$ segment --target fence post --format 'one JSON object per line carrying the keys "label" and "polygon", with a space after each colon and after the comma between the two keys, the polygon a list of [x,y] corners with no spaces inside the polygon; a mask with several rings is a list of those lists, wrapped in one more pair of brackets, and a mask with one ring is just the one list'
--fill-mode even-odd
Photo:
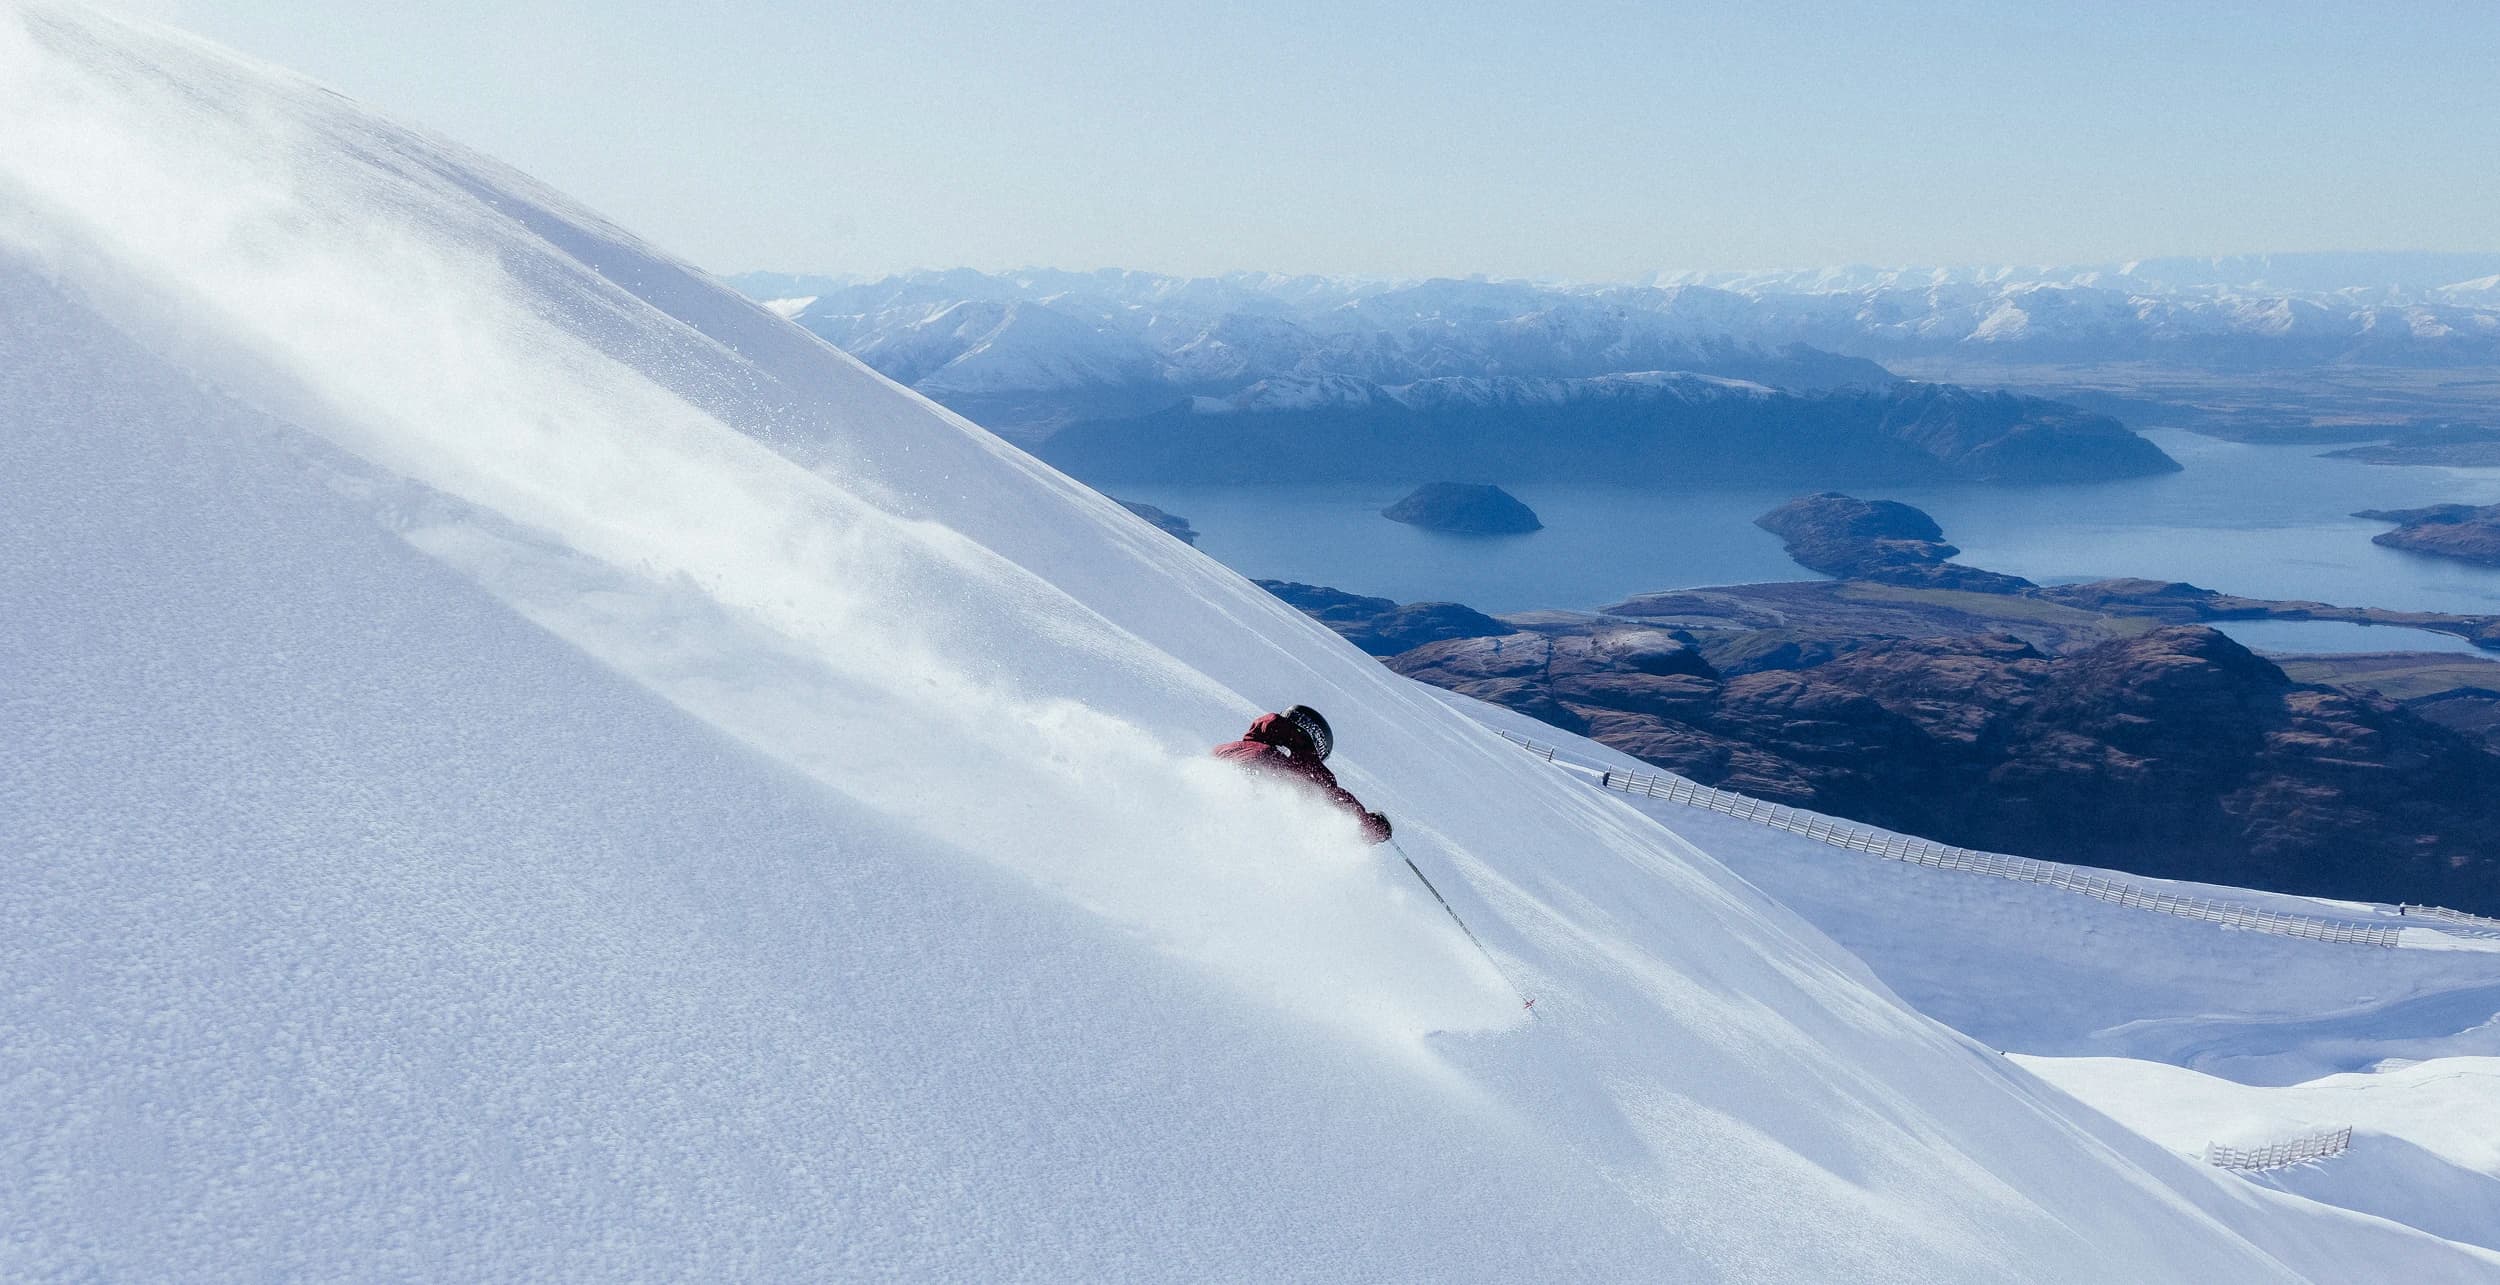
{"label": "fence post", "polygon": [[[2231,927],[2332,943],[2401,948],[2403,927],[2389,924],[2352,925],[2325,919],[2145,890],[2055,862],[1948,846],[1904,835],[1887,835],[1803,810],[1705,786],[1680,776],[1608,771],[1600,772],[1600,788],[1696,806],[1885,859],[2016,880],[2080,893],[2128,908],[2147,909]],[[2399,917],[2427,919],[2500,938],[2500,919],[2438,907],[2399,903]],[[1499,728],[1495,734],[1526,749],[1547,763],[1559,763],[1558,749]]]}

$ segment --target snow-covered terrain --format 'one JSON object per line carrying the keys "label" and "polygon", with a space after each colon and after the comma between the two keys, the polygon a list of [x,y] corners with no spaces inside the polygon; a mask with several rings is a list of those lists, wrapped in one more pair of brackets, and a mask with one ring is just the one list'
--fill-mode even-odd
{"label": "snow-covered terrain", "polygon": [[[1568,780],[1524,771],[1513,748],[1208,559],[520,175],[186,38],[47,4],[0,4],[0,794],[0,1277],[11,1279],[1117,1279],[2025,1281],[2493,1280],[2500,1255],[2240,1180],[2149,1142],[1902,1003],[1856,958],[1700,848]],[[1254,712],[1298,699],[1330,711],[1344,771],[1501,962],[1480,957],[1404,870],[1319,806],[1265,790],[1203,756]]]}
{"label": "snow-covered terrain", "polygon": [[[1634,803],[1850,948],[1902,999],[1993,1047],[2180,1156],[2201,1157],[2208,1145],[2259,1146],[2339,1127],[2355,1130],[2349,1154],[2258,1176],[2265,1185],[2500,1250],[2500,961],[2500,941],[2407,927],[2400,950],[2343,945],[2244,931],[2115,904],[2046,886],[1891,861],[1689,806],[1641,798]],[[2358,922],[2399,922],[2393,908],[2103,873],[2146,890],[2240,903],[2253,910]],[[1502,708],[1443,692],[1441,699],[1496,729],[1540,743],[1568,742],[1565,761],[1623,773],[1655,773],[1648,764]]]}
{"label": "snow-covered terrain", "polygon": [[2258,1175],[2256,1181],[2310,1198],[2406,1223],[2461,1242],[2500,1250],[2500,1057],[2444,1057],[2365,1073],[2343,1073],[2285,1087],[2256,1087],[2158,1062],[2119,1058],[2022,1058],[2023,1065],[2158,1142],[2191,1156],[2212,1145],[2252,1147],[2331,1130],[2352,1129],[2351,1150],[2325,1161],[2288,1166]]}

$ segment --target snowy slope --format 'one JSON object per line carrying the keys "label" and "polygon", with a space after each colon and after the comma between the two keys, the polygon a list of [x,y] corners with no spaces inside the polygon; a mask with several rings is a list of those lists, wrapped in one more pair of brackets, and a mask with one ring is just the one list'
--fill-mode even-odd
{"label": "snowy slope", "polygon": [[[2001,1281],[2487,1279],[2500,1260],[2405,1229],[2221,1180],[2073,1104],[1892,999],[1853,958],[1694,848],[1572,783],[1520,775],[1509,747],[1200,555],[516,174],[184,38],[43,5],[0,13],[0,648],[12,677],[0,716],[0,1173],[0,1277],[522,1279],[822,1277]],[[1202,751],[1256,710],[1298,698],[1332,712],[1350,785],[1397,817],[1405,844],[1538,1001],[1535,1021],[1429,900],[1336,817],[1217,769]]]}
{"label": "snowy slope", "polygon": [[[2112,903],[2041,884],[1893,861],[1664,799],[1633,798],[1633,804],[1696,843],[1859,955],[1887,986],[1918,1009],[2017,1057],[2022,1065],[2183,1157],[2202,1157],[2208,1142],[2249,1148],[2348,1126],[2356,1132],[2349,1154],[2264,1175],[2265,1185],[2499,1250],[2500,1100],[2500,942],[2408,927],[2397,950],[2246,931]],[[2111,874],[2106,877],[2151,891],[2239,903],[2253,910],[2357,922],[2392,922],[2395,908]],[[1445,702],[1511,734],[1565,747],[1562,761],[1639,774],[1656,770],[1601,745],[1451,692]],[[1525,767],[1554,770],[1522,753]]]}
{"label": "snowy slope", "polygon": [[2165,1064],[2131,1059],[2024,1059],[2028,1068],[2184,1155],[2201,1154],[2209,1143],[2252,1148],[2348,1127],[2353,1131],[2349,1150],[2332,1158],[2263,1172],[2256,1180],[2280,1190],[2404,1222],[2462,1242],[2500,1250],[2500,1057],[2455,1057],[2415,1063],[2374,1073],[2345,1073],[2281,1088],[2248,1086]]}

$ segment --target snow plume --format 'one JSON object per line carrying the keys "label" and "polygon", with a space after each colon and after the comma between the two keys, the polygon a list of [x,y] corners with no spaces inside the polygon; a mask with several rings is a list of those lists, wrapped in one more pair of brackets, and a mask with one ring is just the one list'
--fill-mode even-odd
{"label": "snow plume", "polygon": [[[204,101],[186,84],[151,80],[112,60],[45,57],[87,33],[41,15],[0,29],[0,56],[11,69],[0,118],[35,123],[1,141],[16,198],[0,214],[0,237],[62,276],[73,258],[109,268],[117,322],[186,351],[234,394],[322,431],[349,454],[413,484],[393,496],[406,537],[482,582],[529,617],[766,754],[964,851],[999,861],[1282,1003],[1378,1032],[1477,1027],[1517,1020],[1499,978],[1424,908],[1364,858],[1348,820],[1296,795],[1281,796],[1111,713],[1019,690],[1019,670],[1075,674],[1245,714],[1247,706],[1036,576],[943,524],[892,516],[758,443],[577,336],[574,318],[524,306],[531,295],[483,245],[528,254],[516,230],[409,156],[342,166],[314,127],[245,92]],[[1401,930],[1359,932],[1387,913]]]}

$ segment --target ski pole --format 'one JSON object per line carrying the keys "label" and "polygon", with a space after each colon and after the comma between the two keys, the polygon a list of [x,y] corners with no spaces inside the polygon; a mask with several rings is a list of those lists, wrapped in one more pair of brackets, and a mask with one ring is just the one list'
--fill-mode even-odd
{"label": "ski pole", "polygon": [[1525,995],[1510,978],[1497,959],[1465,923],[1456,911],[1395,839],[1391,838],[1388,842],[1419,881],[1435,899],[1503,981],[1523,998],[1523,1009],[1535,1020],[1534,999]]}

